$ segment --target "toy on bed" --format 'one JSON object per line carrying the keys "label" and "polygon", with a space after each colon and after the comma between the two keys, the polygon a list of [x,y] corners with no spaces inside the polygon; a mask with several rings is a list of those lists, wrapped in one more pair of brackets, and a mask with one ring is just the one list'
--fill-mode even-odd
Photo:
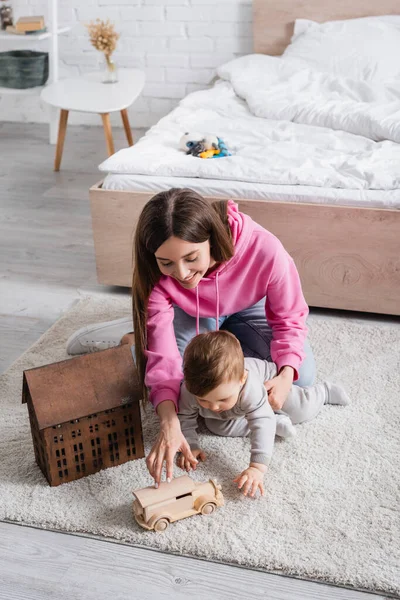
{"label": "toy on bed", "polygon": [[187,132],[180,138],[180,148],[185,151],[187,155],[191,155],[205,159],[210,158],[219,158],[229,156],[231,155],[222,139],[216,136],[208,134],[206,135],[195,132]]}

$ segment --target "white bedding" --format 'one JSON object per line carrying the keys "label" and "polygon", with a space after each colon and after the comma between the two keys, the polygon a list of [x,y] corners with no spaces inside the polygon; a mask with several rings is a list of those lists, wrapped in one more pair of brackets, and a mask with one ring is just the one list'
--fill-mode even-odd
{"label": "white bedding", "polygon": [[103,189],[147,192],[156,193],[172,187],[188,187],[205,196],[241,199],[263,200],[267,201],[309,203],[374,208],[400,209],[400,189],[379,191],[375,190],[350,190],[338,188],[320,188],[313,186],[298,186],[265,184],[246,182],[195,178],[167,177],[127,174],[111,174],[106,175],[103,184]]}
{"label": "white bedding", "polygon": [[[301,66],[294,60],[258,55],[250,55],[231,62],[219,69],[220,81],[211,89],[193,93],[186,97],[175,110],[158,122],[135,146],[119,151],[100,165],[100,170],[110,173],[166,177],[196,178],[277,186],[295,186],[362,191],[385,190],[391,198],[398,195],[400,180],[400,121],[400,83],[395,80],[378,86],[362,81],[334,78],[325,73]],[[179,148],[179,139],[185,131],[211,132],[223,138],[233,153],[231,157],[205,160],[185,155]]]}
{"label": "white bedding", "polygon": [[288,46],[283,53],[283,58],[293,58],[304,61],[305,65],[314,68],[343,77],[349,77],[371,81],[399,77],[400,67],[398,56],[400,52],[400,15],[386,15],[351,19],[329,21],[321,23],[306,19],[295,19],[294,33]]}
{"label": "white bedding", "polygon": [[[263,55],[248,55],[230,62],[219,69],[220,76],[230,80],[237,95],[245,99],[252,114],[259,117],[320,127],[352,133],[371,141],[391,140],[400,143],[400,81],[396,78],[378,82],[339,77],[307,66],[297,60]],[[382,144],[378,147],[357,144],[357,149],[366,151],[371,150],[374,155],[387,149],[389,158],[391,150],[397,151],[397,160],[400,155],[400,146],[386,145]]]}

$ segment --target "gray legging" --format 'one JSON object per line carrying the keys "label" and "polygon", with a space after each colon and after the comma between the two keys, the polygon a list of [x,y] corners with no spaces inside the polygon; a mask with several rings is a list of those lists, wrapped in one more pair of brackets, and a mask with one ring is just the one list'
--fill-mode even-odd
{"label": "gray legging", "polygon": [[[270,346],[272,338],[272,331],[266,320],[265,307],[265,298],[248,308],[228,316],[220,316],[219,321],[219,328],[233,333],[239,340],[245,356],[258,358],[273,362],[270,353]],[[178,349],[182,356],[188,343],[196,334],[196,318],[189,315],[177,306],[174,306],[174,328]],[[304,349],[306,356],[299,368],[299,379],[293,383],[302,387],[314,385],[316,373],[315,359],[308,339],[306,339]],[[216,318],[199,318],[200,333],[216,330]]]}

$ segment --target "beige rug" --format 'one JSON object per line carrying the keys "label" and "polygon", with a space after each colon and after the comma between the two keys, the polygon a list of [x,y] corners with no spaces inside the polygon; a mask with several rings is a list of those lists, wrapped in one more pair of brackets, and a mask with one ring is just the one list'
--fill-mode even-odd
{"label": "beige rug", "polygon": [[[173,524],[162,535],[144,531],[131,519],[131,489],[151,484],[143,458],[56,488],[50,488],[35,463],[26,406],[21,404],[21,370],[66,358],[64,341],[77,328],[89,323],[124,316],[129,313],[129,299],[118,297],[112,300],[88,298],[82,301],[61,319],[0,378],[0,518],[57,530],[95,534],[168,552],[194,556],[343,585],[396,594],[400,592],[400,378],[399,373],[400,325],[357,321],[346,318],[314,316],[309,321],[311,340],[315,351],[320,377],[343,382],[352,398],[350,407],[326,407],[314,422],[298,426],[298,437],[288,442],[277,442],[274,456],[266,481],[266,497],[259,499],[243,498],[232,483],[232,478],[246,466],[249,453],[248,439],[225,439],[203,434],[203,445],[210,458],[196,471],[195,479],[217,478],[222,484],[226,505],[210,517],[195,517]],[[149,412],[143,425],[147,451],[156,435],[156,421]]]}

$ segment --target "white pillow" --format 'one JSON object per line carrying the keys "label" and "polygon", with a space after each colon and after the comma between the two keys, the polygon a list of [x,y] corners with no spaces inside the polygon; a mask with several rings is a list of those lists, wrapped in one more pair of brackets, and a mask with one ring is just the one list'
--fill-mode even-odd
{"label": "white pillow", "polygon": [[294,58],[306,62],[309,66],[323,71],[327,71],[337,76],[370,81],[396,78],[400,77],[400,15],[379,17],[370,17],[320,23],[305,19],[296,19],[294,33],[290,44],[283,54],[284,58]]}

